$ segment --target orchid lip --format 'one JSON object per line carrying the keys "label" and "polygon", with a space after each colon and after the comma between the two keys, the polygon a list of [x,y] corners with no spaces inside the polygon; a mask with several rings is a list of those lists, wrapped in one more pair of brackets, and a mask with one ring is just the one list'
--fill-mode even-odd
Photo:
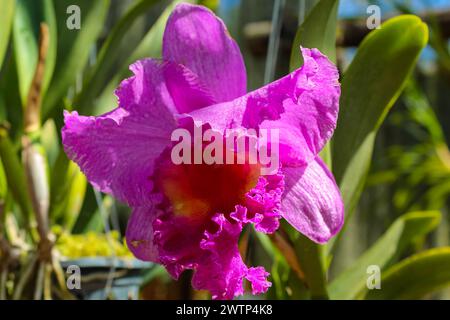
{"label": "orchid lip", "polygon": [[154,178],[157,189],[161,191],[169,201],[171,208],[176,215],[186,216],[198,218],[207,218],[212,214],[218,212],[226,214],[234,210],[235,205],[242,204],[245,199],[245,194],[255,186],[260,175],[260,166],[256,164],[174,164],[166,160]]}

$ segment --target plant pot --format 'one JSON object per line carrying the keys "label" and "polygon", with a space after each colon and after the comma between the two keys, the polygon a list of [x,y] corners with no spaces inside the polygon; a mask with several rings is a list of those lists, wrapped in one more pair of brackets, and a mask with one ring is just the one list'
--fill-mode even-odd
{"label": "plant pot", "polygon": [[[142,284],[144,271],[154,267],[154,263],[140,261],[135,259],[126,259],[107,257],[88,257],[71,260],[65,260],[61,261],[61,265],[66,273],[68,290],[78,298],[84,300],[101,300],[105,299],[122,300],[134,300],[139,298],[139,289]],[[79,270],[80,279],[78,288],[68,285],[74,283],[73,280]]]}

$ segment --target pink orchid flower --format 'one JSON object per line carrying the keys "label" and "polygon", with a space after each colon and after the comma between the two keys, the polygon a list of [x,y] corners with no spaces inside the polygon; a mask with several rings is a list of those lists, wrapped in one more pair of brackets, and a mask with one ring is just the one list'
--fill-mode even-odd
{"label": "pink orchid flower", "polygon": [[[238,46],[228,33],[223,22],[205,7],[181,3],[174,10],[167,22],[163,40],[163,60],[147,59],[137,61],[130,68],[135,75],[123,81],[117,90],[118,108],[98,117],[79,116],[77,112],[65,113],[65,125],[61,133],[66,154],[78,164],[94,187],[128,204],[132,209],[126,233],[127,246],[137,258],[162,264],[175,279],[186,269],[194,270],[192,282],[194,288],[210,291],[214,299],[230,299],[244,293],[244,278],[251,283],[253,294],[265,293],[271,284],[267,280],[268,274],[263,267],[249,267],[243,262],[238,249],[238,239],[245,224],[253,224],[257,232],[274,233],[279,226],[279,219],[284,218],[296,229],[317,243],[325,243],[341,229],[343,222],[343,204],[339,190],[331,173],[317,155],[333,134],[338,116],[340,89],[337,68],[316,49],[301,49],[305,65],[290,74],[253,92],[247,93],[245,64]],[[191,130],[199,124],[224,134],[227,129],[279,130],[279,171],[269,175],[260,175],[259,165],[241,164],[174,164],[170,159],[171,135],[178,127]]]}

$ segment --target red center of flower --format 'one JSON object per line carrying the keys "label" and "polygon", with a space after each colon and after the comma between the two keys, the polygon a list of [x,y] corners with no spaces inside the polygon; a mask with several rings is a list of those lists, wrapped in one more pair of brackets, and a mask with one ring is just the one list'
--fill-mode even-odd
{"label": "red center of flower", "polygon": [[205,218],[217,213],[222,213],[226,214],[235,210],[235,205],[242,204],[246,193],[250,190],[255,187],[260,173],[260,166],[246,164],[242,165],[238,164],[209,165],[203,164],[185,164],[177,165],[170,163],[159,170],[156,180],[157,185],[171,203],[173,211],[176,215],[187,216],[195,220]]}

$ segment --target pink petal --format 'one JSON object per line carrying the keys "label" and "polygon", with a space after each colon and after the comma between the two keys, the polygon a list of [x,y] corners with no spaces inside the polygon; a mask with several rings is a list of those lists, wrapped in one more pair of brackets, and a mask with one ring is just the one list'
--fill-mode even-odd
{"label": "pink petal", "polygon": [[243,281],[246,279],[251,282],[254,294],[265,293],[271,284],[267,280],[268,274],[262,267],[250,268],[245,265],[239,253],[238,243],[243,224],[251,222],[245,218],[246,222],[241,221],[238,217],[247,217],[247,208],[240,206],[236,206],[236,211],[230,214],[234,217],[230,219],[220,212],[208,218],[206,222],[200,223],[188,217],[176,216],[167,212],[158,217],[153,224],[155,235],[154,242],[158,249],[160,261],[172,276],[177,279],[184,270],[189,269],[195,270],[192,280],[193,287],[199,290],[207,290],[211,292],[213,299],[231,299],[244,293]]}
{"label": "pink petal", "polygon": [[142,60],[132,66],[135,76],[123,81],[117,92],[120,106],[111,112],[97,117],[80,116],[75,112],[71,113],[65,112],[65,125],[62,130],[63,144],[68,157],[78,164],[89,180],[95,187],[104,192],[112,194],[120,200],[134,206],[138,206],[148,203],[153,185],[149,177],[153,174],[154,162],[159,155],[170,143],[170,135],[177,124],[173,114],[175,107],[165,84],[161,68],[161,64],[152,60]]}
{"label": "pink petal", "polygon": [[203,250],[209,254],[205,258],[200,260],[192,281],[194,288],[201,289],[206,289],[211,292],[213,299],[231,299],[244,293],[243,280],[249,270],[242,260],[238,248],[238,242],[239,236],[242,230],[242,225],[239,223],[231,223],[225,218],[223,214],[218,214],[212,219],[217,225],[218,231],[211,233],[206,231],[205,236],[200,245]]}
{"label": "pink petal", "polygon": [[178,113],[187,113],[197,109],[205,107],[216,103],[211,93],[192,71],[181,65],[166,61],[164,64],[164,74],[167,87],[176,106]]}
{"label": "pink petal", "polygon": [[[280,173],[276,174],[276,175],[260,176],[256,186],[246,194],[246,199],[245,206],[249,209],[245,211],[247,215],[254,216],[250,219],[246,216],[231,217],[236,218],[244,223],[253,223],[256,231],[262,232],[268,234],[274,233],[279,228],[279,220],[281,217],[281,201],[284,190],[284,175]],[[240,213],[240,211],[236,211],[236,215]]]}
{"label": "pink petal", "polygon": [[245,94],[246,90],[246,70],[240,50],[236,43],[230,36],[223,22],[205,7],[183,3],[176,6],[167,23],[163,39],[163,58],[185,66],[198,76],[208,88],[217,102],[229,101]]}
{"label": "pink petal", "polygon": [[316,49],[302,49],[305,63],[301,68],[286,76],[266,86],[230,102],[218,104],[191,112],[190,115],[196,120],[210,123],[214,129],[223,130],[242,126],[248,128],[278,129],[280,138],[280,159],[284,166],[302,166],[312,161],[331,137],[336,126],[339,104],[340,88],[337,69],[329,60]]}
{"label": "pink petal", "polygon": [[153,231],[153,222],[157,215],[155,208],[152,205],[134,208],[133,210],[127,226],[126,237],[127,245],[129,249],[138,259],[146,261],[159,262],[158,250],[153,241],[154,236]]}
{"label": "pink petal", "polygon": [[261,128],[280,129],[280,156],[282,163],[286,166],[292,165],[297,166],[306,164],[313,160],[332,136],[336,126],[339,108],[340,87],[338,80],[339,76],[336,67],[323,55],[317,50],[302,49],[305,64],[297,75],[297,101],[289,100],[284,102],[284,112],[280,115],[280,119],[276,121],[266,121],[262,123]]}
{"label": "pink petal", "polygon": [[246,278],[251,283],[252,287],[252,294],[255,295],[261,294],[267,292],[268,288],[271,287],[271,283],[267,280],[267,278],[270,274],[262,267],[252,267],[247,270],[249,271],[248,272]]}
{"label": "pink petal", "polygon": [[158,248],[160,261],[166,268],[166,269],[173,278],[178,279],[182,272],[187,269],[194,269],[203,253],[199,246],[203,236],[205,228],[203,224],[193,220],[188,217],[180,216],[175,216],[174,214],[168,213],[168,209],[164,209],[164,214],[158,217],[153,224],[154,236],[154,243]]}
{"label": "pink petal", "polygon": [[318,243],[325,243],[341,229],[344,221],[344,211],[342,199],[338,188],[332,175],[319,157],[305,168],[284,168],[283,171],[285,175],[285,193],[282,202],[282,212],[283,216],[292,226],[312,240]]}
{"label": "pink petal", "polygon": [[[216,214],[212,219],[217,225],[215,232],[205,232],[205,238],[201,243],[201,248],[209,253],[198,265],[192,281],[194,288],[201,289],[206,289],[211,292],[213,299],[231,299],[244,293],[243,282],[244,278],[251,282],[252,288],[252,294],[258,294],[265,293],[272,284],[266,278],[270,275],[265,271],[263,267],[249,268],[245,265],[240,255],[238,248],[238,241],[242,228],[241,223],[232,223],[222,214]],[[245,210],[242,206],[236,210]]]}

